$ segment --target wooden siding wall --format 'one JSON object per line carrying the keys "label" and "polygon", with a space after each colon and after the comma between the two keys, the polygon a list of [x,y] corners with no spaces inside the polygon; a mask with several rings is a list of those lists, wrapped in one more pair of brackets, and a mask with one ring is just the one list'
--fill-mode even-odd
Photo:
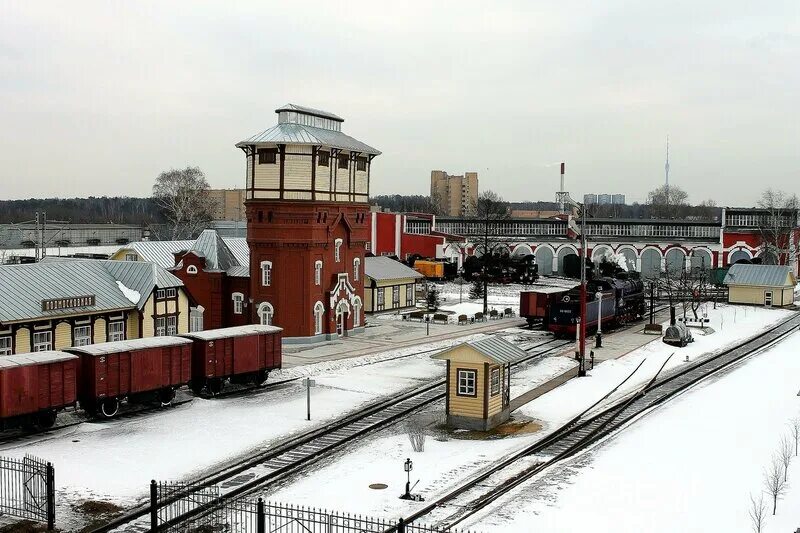
{"label": "wooden siding wall", "polygon": [[101,343],[107,341],[107,334],[106,321],[101,318],[97,318],[94,322],[94,343]]}
{"label": "wooden siding wall", "polygon": [[790,287],[785,288],[781,287],[772,288],[745,286],[731,286],[729,289],[729,302],[736,303],[758,305],[764,305],[764,296],[766,291],[772,291],[772,306],[782,306],[791,305],[793,301],[793,289]]}
{"label": "wooden siding wall", "polygon": [[[483,371],[484,364],[480,363],[458,362],[452,359],[450,366],[450,374],[448,394],[449,396],[449,414],[457,416],[462,416],[476,418],[483,418],[483,406],[484,402],[483,397],[484,386]],[[475,370],[477,372],[476,383],[476,387],[477,395],[474,397],[460,396],[457,393],[457,375],[459,369]]]}
{"label": "wooden siding wall", "polygon": [[31,334],[29,329],[26,328],[17,330],[15,341],[16,348],[15,353],[26,353],[30,351]]}
{"label": "wooden siding wall", "polygon": [[[416,299],[415,290],[412,288],[412,302],[410,306],[406,304],[406,286],[409,285],[415,286],[415,281],[413,277],[406,280],[393,280],[377,282],[377,287],[373,289],[371,279],[367,278],[365,281],[365,312],[375,312],[406,308],[416,305]],[[392,301],[393,289],[394,286],[399,286],[399,304],[395,306]],[[381,290],[384,295],[384,307],[381,311],[377,308],[378,294]],[[375,295],[373,300],[373,291]]]}
{"label": "wooden siding wall", "polygon": [[56,350],[60,350],[72,346],[72,328],[70,324],[65,322],[61,322],[56,325],[54,335],[53,348]]}

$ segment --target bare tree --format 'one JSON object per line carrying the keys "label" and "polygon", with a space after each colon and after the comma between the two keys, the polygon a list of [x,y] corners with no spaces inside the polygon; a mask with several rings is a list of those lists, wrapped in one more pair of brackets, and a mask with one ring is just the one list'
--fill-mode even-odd
{"label": "bare tree", "polygon": [[414,451],[419,453],[424,451],[424,447],[427,434],[427,431],[424,423],[419,418],[411,418],[406,424],[406,429],[407,435]]}
{"label": "bare tree", "polygon": [[483,254],[481,258],[481,275],[483,283],[483,313],[488,315],[488,286],[489,272],[496,261],[499,254],[506,246],[504,237],[500,232],[501,222],[507,220],[510,216],[507,203],[496,193],[490,190],[485,190],[478,198],[475,208],[475,217],[480,221],[482,226],[481,245],[483,249]]}
{"label": "bare tree", "polygon": [[153,199],[162,210],[171,230],[171,236],[172,240],[191,238],[195,237],[201,230],[206,228],[212,219],[213,209],[213,201],[208,194],[209,185],[203,172],[197,166],[178,170],[174,169],[161,173],[156,179],[153,189]]}
{"label": "bare tree", "polygon": [[761,533],[766,519],[766,507],[764,500],[763,493],[759,493],[759,499],[754,498],[752,494],[750,496],[750,501],[749,514],[751,521],[752,528],[754,533]]}
{"label": "bare tree", "polygon": [[800,444],[800,417],[795,417],[790,420],[790,432],[791,436],[794,441],[795,452],[795,456],[799,455],[798,454],[798,447]]}
{"label": "bare tree", "polygon": [[650,208],[651,215],[658,218],[672,218],[676,216],[676,208],[680,209],[688,205],[688,194],[683,190],[676,186],[668,186],[664,185],[649,192],[647,202]]}
{"label": "bare tree", "polygon": [[795,194],[790,194],[770,188],[763,192],[758,204],[763,211],[758,221],[762,251],[762,259],[764,263],[789,264],[794,260],[796,253],[791,241],[791,235],[793,230],[797,225],[800,202]]}
{"label": "bare tree", "polygon": [[772,458],[771,463],[764,473],[764,488],[766,493],[772,498],[773,504],[773,515],[776,515],[777,502],[785,493],[788,487],[783,474],[783,466],[780,459],[777,455]]}
{"label": "bare tree", "polygon": [[783,467],[784,478],[784,482],[788,482],[788,469],[791,463],[793,457],[792,444],[788,438],[784,436],[781,440],[779,444],[778,452],[778,456],[780,460]]}

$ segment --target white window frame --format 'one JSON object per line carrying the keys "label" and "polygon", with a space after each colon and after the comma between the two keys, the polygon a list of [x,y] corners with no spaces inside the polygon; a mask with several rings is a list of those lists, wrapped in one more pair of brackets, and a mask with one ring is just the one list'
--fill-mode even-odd
{"label": "white window frame", "polygon": [[108,342],[121,341],[125,339],[124,325],[125,327],[124,321],[111,321],[108,323],[107,334],[107,338]]}
{"label": "white window frame", "polygon": [[400,286],[398,285],[394,285],[396,286],[392,286],[392,308],[396,308],[400,307]]}
{"label": "white window frame", "polygon": [[11,336],[0,336],[0,356],[12,355],[13,351],[13,341]]}
{"label": "white window frame", "polygon": [[477,397],[477,370],[471,369],[457,369],[457,395],[462,396]]}
{"label": "white window frame", "polygon": [[376,300],[377,310],[384,310],[385,306],[385,288],[379,286],[376,295]]}
{"label": "white window frame", "polygon": [[76,325],[73,329],[73,340],[74,338],[73,346],[78,347],[87,345],[92,344],[92,330],[91,325]]}
{"label": "white window frame", "polygon": [[315,334],[319,335],[323,333],[324,320],[325,310],[324,305],[321,301],[317,301],[314,306],[313,311],[314,318],[315,322]]}
{"label": "white window frame", "polygon": [[341,262],[341,247],[344,241],[340,238],[336,238],[334,242],[334,248],[335,262]]}
{"label": "white window frame", "polygon": [[177,292],[175,288],[167,288],[166,291],[166,297],[169,298],[174,298],[177,296]]}
{"label": "white window frame", "polygon": [[262,286],[271,286],[272,270],[273,265],[271,261],[262,261],[260,264],[261,272],[261,276]]}
{"label": "white window frame", "polygon": [[164,289],[157,289],[156,292],[156,298],[159,299],[164,299],[166,293]]}
{"label": "white window frame", "polygon": [[166,317],[156,317],[154,321],[154,328],[156,337],[165,336],[166,334]]}
{"label": "white window frame", "polygon": [[138,254],[134,253],[126,253],[125,256],[125,261],[138,261]]}
{"label": "white window frame", "polygon": [[33,351],[36,352],[47,351],[52,350],[52,331],[40,331],[38,332],[34,331],[32,337],[33,347]]}
{"label": "white window frame", "polygon": [[188,265],[186,269],[187,274],[194,275],[198,274],[198,270],[196,266],[194,265]]}
{"label": "white window frame", "polygon": [[355,282],[358,282],[360,278],[360,267],[361,263],[360,258],[357,257],[353,259],[354,279]]}
{"label": "white window frame", "polygon": [[258,311],[259,321],[261,325],[273,325],[274,313],[274,307],[268,302],[263,302],[258,306]]}
{"label": "white window frame", "polygon": [[491,396],[495,396],[499,394],[501,390],[501,377],[500,366],[495,368],[491,369],[490,380],[490,386]]}
{"label": "white window frame", "polygon": [[177,315],[168,315],[166,318],[166,334],[169,336],[176,335],[178,331],[178,324]]}
{"label": "white window frame", "polygon": [[244,295],[242,293],[235,292],[232,293],[233,309],[233,313],[239,315],[243,314],[244,299]]}
{"label": "white window frame", "polygon": [[415,284],[406,284],[406,307],[410,307],[415,305]]}
{"label": "white window frame", "polygon": [[198,306],[190,308],[190,332],[203,331],[204,309],[202,306]]}
{"label": "white window frame", "polygon": [[322,273],[323,263],[320,259],[315,262],[315,285],[319,286],[321,285]]}

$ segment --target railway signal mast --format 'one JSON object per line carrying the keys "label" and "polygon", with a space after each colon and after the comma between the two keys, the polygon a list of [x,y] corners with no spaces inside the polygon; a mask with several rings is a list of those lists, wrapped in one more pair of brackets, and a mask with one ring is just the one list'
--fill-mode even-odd
{"label": "railway signal mast", "polygon": [[[580,303],[579,326],[576,330],[576,358],[579,363],[578,376],[586,376],[586,333],[587,311],[587,291],[586,268],[587,246],[585,223],[587,206],[576,201],[570,197],[569,192],[564,190],[565,163],[563,161],[560,167],[561,173],[560,189],[557,193],[557,201],[559,205],[559,209],[562,214],[566,214],[566,206],[575,207],[580,210],[581,219],[580,228],[580,239],[581,243],[579,256],[580,266]],[[598,309],[598,321],[600,316]]]}

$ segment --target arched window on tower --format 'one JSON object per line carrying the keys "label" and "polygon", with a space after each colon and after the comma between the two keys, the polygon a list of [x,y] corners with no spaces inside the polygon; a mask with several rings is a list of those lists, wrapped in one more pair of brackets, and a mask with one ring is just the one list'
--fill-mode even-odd
{"label": "arched window on tower", "polygon": [[317,260],[315,263],[315,285],[319,286],[321,285],[322,273],[323,262],[321,260]]}
{"label": "arched window on tower", "polygon": [[262,286],[271,286],[272,262],[268,261],[262,261],[260,264],[261,268],[262,280]]}
{"label": "arched window on tower", "polygon": [[233,314],[242,314],[243,312],[244,295],[242,293],[234,292],[232,293],[233,309]]}
{"label": "arched window on tower", "polygon": [[258,313],[260,320],[260,325],[272,325],[273,322],[274,310],[273,306],[267,302],[262,302],[258,308]]}
{"label": "arched window on tower", "polygon": [[362,302],[360,297],[356,296],[353,301],[353,308],[354,312],[353,321],[353,327],[360,327],[360,321],[362,306]]}
{"label": "arched window on tower", "polygon": [[354,280],[355,282],[359,281],[360,275],[360,268],[361,262],[359,257],[353,259],[353,272]]}
{"label": "arched window on tower", "polygon": [[322,302],[318,301],[315,305],[313,310],[315,322],[315,334],[319,335],[323,333],[323,328],[325,311],[324,306]]}
{"label": "arched window on tower", "polygon": [[335,244],[335,261],[340,263],[341,259],[341,248],[343,241],[342,239],[338,238],[339,239],[335,239],[334,246]]}

